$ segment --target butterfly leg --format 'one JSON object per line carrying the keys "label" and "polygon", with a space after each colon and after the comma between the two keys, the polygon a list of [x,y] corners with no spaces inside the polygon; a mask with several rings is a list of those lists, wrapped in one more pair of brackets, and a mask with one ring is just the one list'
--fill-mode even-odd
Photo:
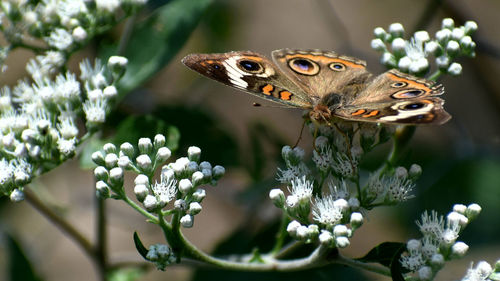
{"label": "butterfly leg", "polygon": [[292,148],[292,149],[298,146],[299,143],[302,137],[303,131],[305,127],[306,121],[308,121],[304,119],[300,132],[299,136],[296,142]]}
{"label": "butterfly leg", "polygon": [[333,123],[334,126],[339,133],[344,137],[346,144],[347,155],[348,157],[352,168],[355,170],[355,166],[352,158],[351,147],[351,143],[348,135],[343,131],[340,128],[337,124],[338,123]]}

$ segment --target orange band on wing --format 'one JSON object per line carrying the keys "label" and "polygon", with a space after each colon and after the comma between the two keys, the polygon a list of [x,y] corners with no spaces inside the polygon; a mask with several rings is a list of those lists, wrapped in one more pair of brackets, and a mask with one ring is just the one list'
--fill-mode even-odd
{"label": "orange band on wing", "polygon": [[271,95],[273,90],[274,90],[274,86],[270,84],[267,84],[261,88],[262,93],[269,96]]}
{"label": "orange band on wing", "polygon": [[328,64],[336,62],[341,63],[347,66],[355,68],[365,68],[365,66],[360,64],[357,64],[353,62],[346,60],[338,58],[333,58],[326,56],[307,54],[294,54],[292,55],[286,55],[286,59],[289,60],[295,58],[306,58],[310,59],[314,61],[319,61],[325,64]]}
{"label": "orange band on wing", "polygon": [[426,94],[431,91],[431,89],[425,85],[421,83],[397,76],[397,75],[390,73],[387,74],[389,75],[391,80],[398,81],[402,81],[408,83],[408,88],[415,88],[424,90],[426,93]]}
{"label": "orange band on wing", "polygon": [[374,110],[366,114],[362,115],[362,117],[372,117],[377,115],[381,112],[378,110]]}
{"label": "orange band on wing", "polygon": [[360,115],[365,113],[367,111],[364,109],[358,109],[358,110],[350,114],[353,116],[355,116]]}
{"label": "orange band on wing", "polygon": [[290,100],[292,95],[294,95],[288,91],[284,90],[286,91],[281,91],[279,94],[279,98],[283,100]]}

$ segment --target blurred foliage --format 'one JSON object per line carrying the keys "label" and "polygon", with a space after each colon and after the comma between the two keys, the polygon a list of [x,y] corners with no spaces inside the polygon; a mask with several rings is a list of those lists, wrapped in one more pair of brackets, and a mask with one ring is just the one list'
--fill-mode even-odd
{"label": "blurred foliage", "polygon": [[9,278],[10,281],[40,281],[43,279],[39,278],[33,269],[30,262],[24,253],[19,243],[16,239],[7,233],[5,236],[8,258],[9,262],[8,266]]}

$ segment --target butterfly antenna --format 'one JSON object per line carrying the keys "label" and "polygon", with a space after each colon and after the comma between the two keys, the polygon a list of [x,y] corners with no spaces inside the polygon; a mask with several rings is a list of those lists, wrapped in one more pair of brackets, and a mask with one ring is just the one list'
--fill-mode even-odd
{"label": "butterfly antenna", "polygon": [[273,108],[292,108],[288,106],[284,106],[270,105],[263,105],[259,103],[254,102],[252,105],[252,106],[257,107]]}

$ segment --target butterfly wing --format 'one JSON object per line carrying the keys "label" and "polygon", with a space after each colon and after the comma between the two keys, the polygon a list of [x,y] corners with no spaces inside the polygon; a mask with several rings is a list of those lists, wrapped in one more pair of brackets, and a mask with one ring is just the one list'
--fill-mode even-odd
{"label": "butterfly wing", "polygon": [[240,52],[232,52],[217,54],[191,54],[183,58],[182,61],[185,65],[201,74],[217,81],[259,97],[293,107],[311,108],[312,104],[309,97],[302,88],[293,82],[273,63],[268,59],[258,53],[246,51]]}
{"label": "butterfly wing", "polygon": [[[278,67],[288,76],[309,93],[316,104],[321,103],[327,105],[332,102],[325,101],[329,96],[341,99],[350,99],[364,87],[365,83],[371,75],[366,69],[366,63],[355,58],[339,55],[334,52],[315,50],[299,50],[284,49],[274,51],[272,54],[273,59]],[[338,103],[338,100],[333,101]]]}
{"label": "butterfly wing", "polygon": [[380,75],[369,81],[367,85],[356,97],[340,107],[333,110],[333,114],[339,117],[350,120],[374,122],[404,124],[443,124],[452,117],[443,109],[444,100],[437,97],[444,92],[443,86],[426,79],[419,78],[394,70],[390,70]]}

